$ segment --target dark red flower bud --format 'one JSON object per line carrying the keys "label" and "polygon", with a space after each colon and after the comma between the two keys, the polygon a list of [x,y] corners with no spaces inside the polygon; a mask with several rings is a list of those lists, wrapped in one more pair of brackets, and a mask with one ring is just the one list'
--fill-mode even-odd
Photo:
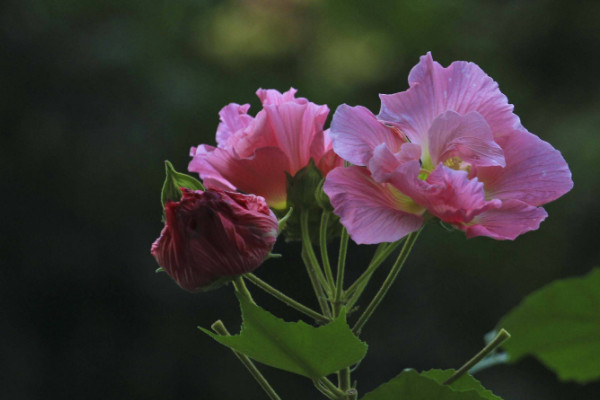
{"label": "dark red flower bud", "polygon": [[183,289],[194,292],[205,288],[221,278],[234,277],[254,270],[264,261],[274,246],[278,232],[278,221],[263,197],[218,190],[195,191],[181,188],[183,196],[179,202],[168,201],[165,206],[166,223],[159,238],[153,243],[151,252],[159,264]]}

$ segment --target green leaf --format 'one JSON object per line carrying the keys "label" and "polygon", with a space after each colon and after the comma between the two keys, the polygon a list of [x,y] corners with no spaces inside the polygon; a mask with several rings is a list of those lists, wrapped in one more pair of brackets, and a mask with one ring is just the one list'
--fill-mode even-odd
{"label": "green leaf", "polygon": [[321,327],[313,327],[301,321],[297,322],[286,322],[243,298],[239,298],[242,311],[243,322],[240,334],[233,336],[220,336],[206,329],[198,327],[204,332],[220,343],[257,361],[267,365],[315,379],[327,375],[356,363],[366,355],[367,345],[359,340],[352,332],[347,324],[344,311],[333,321]]}
{"label": "green leaf", "polygon": [[585,383],[600,378],[600,269],[595,269],[586,276],[557,281],[550,284],[528,296],[524,301],[501,320],[498,326],[505,328],[511,332],[513,338],[503,346],[508,353],[510,362],[516,361],[526,355],[533,355],[558,375],[559,379],[564,381],[573,380],[580,383]]}
{"label": "green leaf", "polygon": [[205,190],[201,182],[191,176],[177,172],[169,161],[165,160],[165,170],[166,174],[161,193],[161,199],[163,208],[168,200],[175,201],[179,201],[182,195],[180,188],[182,187],[194,190]]}
{"label": "green leaf", "polygon": [[[447,374],[447,371],[433,372],[429,371],[425,373],[421,374],[413,370],[406,370],[391,380],[365,395],[361,400],[396,400],[400,399],[421,400],[471,400],[500,399],[496,396],[492,397],[485,397],[485,389],[479,391],[479,387],[467,379],[465,383],[461,385],[459,389],[446,385],[441,384],[436,380],[443,374]],[[458,384],[463,378],[451,385]],[[473,390],[467,389],[472,386]],[[448,376],[452,374],[451,369],[450,372]],[[428,373],[433,376],[427,376]]]}
{"label": "green leaf", "polygon": [[[490,400],[502,400],[501,398],[493,394],[493,392],[485,388],[479,381],[469,374],[463,374],[458,380],[447,386],[456,392],[461,392],[476,391],[483,399]],[[454,374],[455,370],[451,369],[442,370],[438,369],[433,369],[431,370],[422,372],[421,375],[432,379],[441,384],[444,382]]]}

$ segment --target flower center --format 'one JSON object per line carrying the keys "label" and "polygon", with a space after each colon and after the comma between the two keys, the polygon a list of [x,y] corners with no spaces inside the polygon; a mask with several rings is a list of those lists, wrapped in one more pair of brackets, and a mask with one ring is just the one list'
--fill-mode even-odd
{"label": "flower center", "polygon": [[460,157],[454,156],[450,158],[449,158],[443,162],[443,165],[455,170],[460,170],[465,171],[469,174],[471,170],[471,166],[470,164],[463,161]]}

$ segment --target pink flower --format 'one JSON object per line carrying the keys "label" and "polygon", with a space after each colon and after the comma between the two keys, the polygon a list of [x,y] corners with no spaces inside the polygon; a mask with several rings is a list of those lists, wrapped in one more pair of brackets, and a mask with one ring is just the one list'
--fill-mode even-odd
{"label": "pink flower", "polygon": [[286,172],[293,176],[301,169],[309,164],[311,157],[324,176],[334,167],[343,165],[343,161],[333,152],[331,140],[322,129],[330,109],[324,105],[317,105],[304,98],[295,98],[296,89],[292,89],[282,94],[275,90],[258,89],[257,94],[264,108],[254,117],[247,114],[249,106],[232,103],[223,108],[219,113],[221,121],[216,133],[217,147],[202,145],[191,149],[192,160],[188,170],[199,173],[205,184],[211,187],[232,190],[236,189],[246,193],[253,193],[264,197],[270,206],[276,209],[283,209],[287,208],[286,195],[287,182]]}
{"label": "pink flower", "polygon": [[209,285],[219,278],[232,277],[252,271],[262,263],[272,249],[276,240],[278,231],[278,221],[262,197],[218,190],[194,191],[182,188],[183,198],[178,202],[168,201],[165,206],[166,223],[159,238],[153,243],[151,251],[158,263],[183,289],[193,292],[197,291]]}
{"label": "pink flower", "polygon": [[410,72],[408,90],[390,95],[380,95],[382,106],[377,117],[364,107],[339,106],[334,115],[330,132],[335,152],[355,165],[347,168],[337,168],[328,175],[324,187],[337,214],[354,240],[359,243],[393,242],[421,227],[426,212],[466,232],[467,237],[488,236],[497,239],[513,239],[525,232],[537,229],[547,215],[542,205],[560,197],[572,188],[571,173],[560,152],[525,129],[496,83],[475,64],[458,61],[443,69],[428,52]]}

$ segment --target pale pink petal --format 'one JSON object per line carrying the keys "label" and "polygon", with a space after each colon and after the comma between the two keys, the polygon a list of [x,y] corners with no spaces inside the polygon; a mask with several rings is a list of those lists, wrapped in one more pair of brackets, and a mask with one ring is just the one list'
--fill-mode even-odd
{"label": "pale pink petal", "polygon": [[464,228],[467,237],[486,236],[500,240],[513,240],[518,236],[529,231],[538,229],[541,222],[548,216],[544,208],[532,206],[517,200],[506,200],[502,202],[501,208],[491,209],[475,217],[472,221],[470,226]]}
{"label": "pale pink petal", "polygon": [[401,129],[415,143],[420,143],[434,118],[445,111],[451,110],[463,115],[473,111],[479,112],[489,125],[496,140],[521,125],[519,119],[513,112],[513,106],[509,104],[507,98],[500,91],[496,82],[485,73],[480,67],[473,63],[458,61],[445,68],[433,61],[431,53],[427,53],[412,70],[409,76],[410,87],[407,91],[389,95],[381,95],[382,106],[378,118],[393,123]]}
{"label": "pale pink petal", "polygon": [[214,169],[210,163],[207,160],[216,148],[208,145],[200,145],[197,147],[192,147],[189,155],[193,157],[188,166],[188,171],[198,173],[203,181],[204,186],[215,189],[230,190],[235,190],[235,186],[222,177],[220,173]]}
{"label": "pale pink petal", "polygon": [[400,150],[400,146],[407,141],[397,130],[386,125],[377,120],[374,114],[366,108],[361,106],[353,107],[343,104],[337,108],[332,120],[330,132],[333,142],[334,150],[344,159],[354,164],[363,166],[367,164],[375,148],[382,143],[386,143],[389,149],[394,153]]}
{"label": "pale pink petal", "polygon": [[307,165],[311,157],[311,147],[315,135],[322,134],[322,129],[329,111],[327,106],[319,106],[313,103],[300,104],[293,102],[287,102],[276,106],[272,105],[265,106],[264,111],[266,115],[263,134],[272,141],[269,145],[279,147],[288,157],[290,164],[290,174],[294,175],[297,171]]}
{"label": "pale pink petal", "polygon": [[347,168],[339,167],[330,172],[325,181],[324,188],[334,208],[334,213],[339,216],[341,221],[354,241],[359,244],[369,244],[395,241],[420,228],[423,222],[421,215],[424,211],[390,185],[376,182],[372,179],[367,169],[363,167],[353,166]]}
{"label": "pale pink petal", "polygon": [[329,133],[329,128],[322,133],[322,135],[318,132],[313,140],[313,144],[311,146],[311,156],[315,161],[317,168],[320,170],[324,177],[334,168],[344,165],[344,160],[334,152],[331,139]]}
{"label": "pale pink petal", "polygon": [[247,114],[250,107],[249,104],[240,105],[235,103],[231,103],[219,111],[220,123],[217,129],[216,140],[219,147],[225,147],[233,134],[246,128],[252,122],[253,118]]}
{"label": "pale pink petal", "polygon": [[468,179],[467,172],[455,170],[439,165],[428,177],[426,181],[432,185],[432,189],[427,199],[427,207],[430,213],[436,216],[445,222],[456,224],[468,223],[477,215],[487,210],[499,207],[501,202],[495,199],[490,201],[486,201],[482,183],[475,179]]}
{"label": "pale pink petal", "polygon": [[418,204],[426,208],[433,215],[448,223],[457,224],[469,223],[474,217],[485,210],[500,206],[500,200],[486,201],[483,188],[483,184],[476,179],[469,179],[466,171],[454,170],[439,164],[434,171],[424,180],[418,179],[419,165],[415,162],[409,162],[398,167],[391,175],[389,181],[400,191],[410,197]]}
{"label": "pale pink petal", "polygon": [[384,182],[388,180],[391,173],[401,164],[411,161],[418,161],[421,155],[421,148],[418,144],[406,143],[401,146],[400,151],[394,154],[388,148],[386,143],[382,143],[374,149],[372,158],[368,161],[368,168],[375,180],[379,182]]}
{"label": "pale pink petal", "polygon": [[487,167],[478,169],[477,174],[480,180],[485,183],[486,196],[501,199],[516,199],[535,206],[539,206],[554,200],[566,193],[573,187],[570,171],[566,162],[559,151],[553,148],[550,144],[521,128],[521,130],[516,130],[502,140],[500,144],[503,148],[507,167]]}
{"label": "pale pink petal", "polygon": [[433,166],[455,156],[459,157],[464,162],[477,166],[504,166],[505,162],[502,149],[494,140],[489,126],[483,117],[477,112],[470,112],[462,116],[453,111],[448,111],[441,114],[433,120],[429,133],[429,150]]}
{"label": "pale pink petal", "polygon": [[274,89],[258,89],[256,94],[262,102],[263,106],[268,105],[278,105],[287,102],[293,101],[297,101],[302,104],[306,103],[307,99],[301,98],[295,99],[295,93],[298,91],[294,88],[290,88],[287,92],[281,93]]}
{"label": "pale pink petal", "polygon": [[246,193],[263,196],[272,208],[284,208],[286,204],[287,181],[285,172],[289,170],[289,162],[286,155],[279,149],[275,147],[265,147],[256,150],[252,157],[244,158],[239,157],[233,152],[217,148],[204,160],[224,179],[231,183],[239,190]]}

